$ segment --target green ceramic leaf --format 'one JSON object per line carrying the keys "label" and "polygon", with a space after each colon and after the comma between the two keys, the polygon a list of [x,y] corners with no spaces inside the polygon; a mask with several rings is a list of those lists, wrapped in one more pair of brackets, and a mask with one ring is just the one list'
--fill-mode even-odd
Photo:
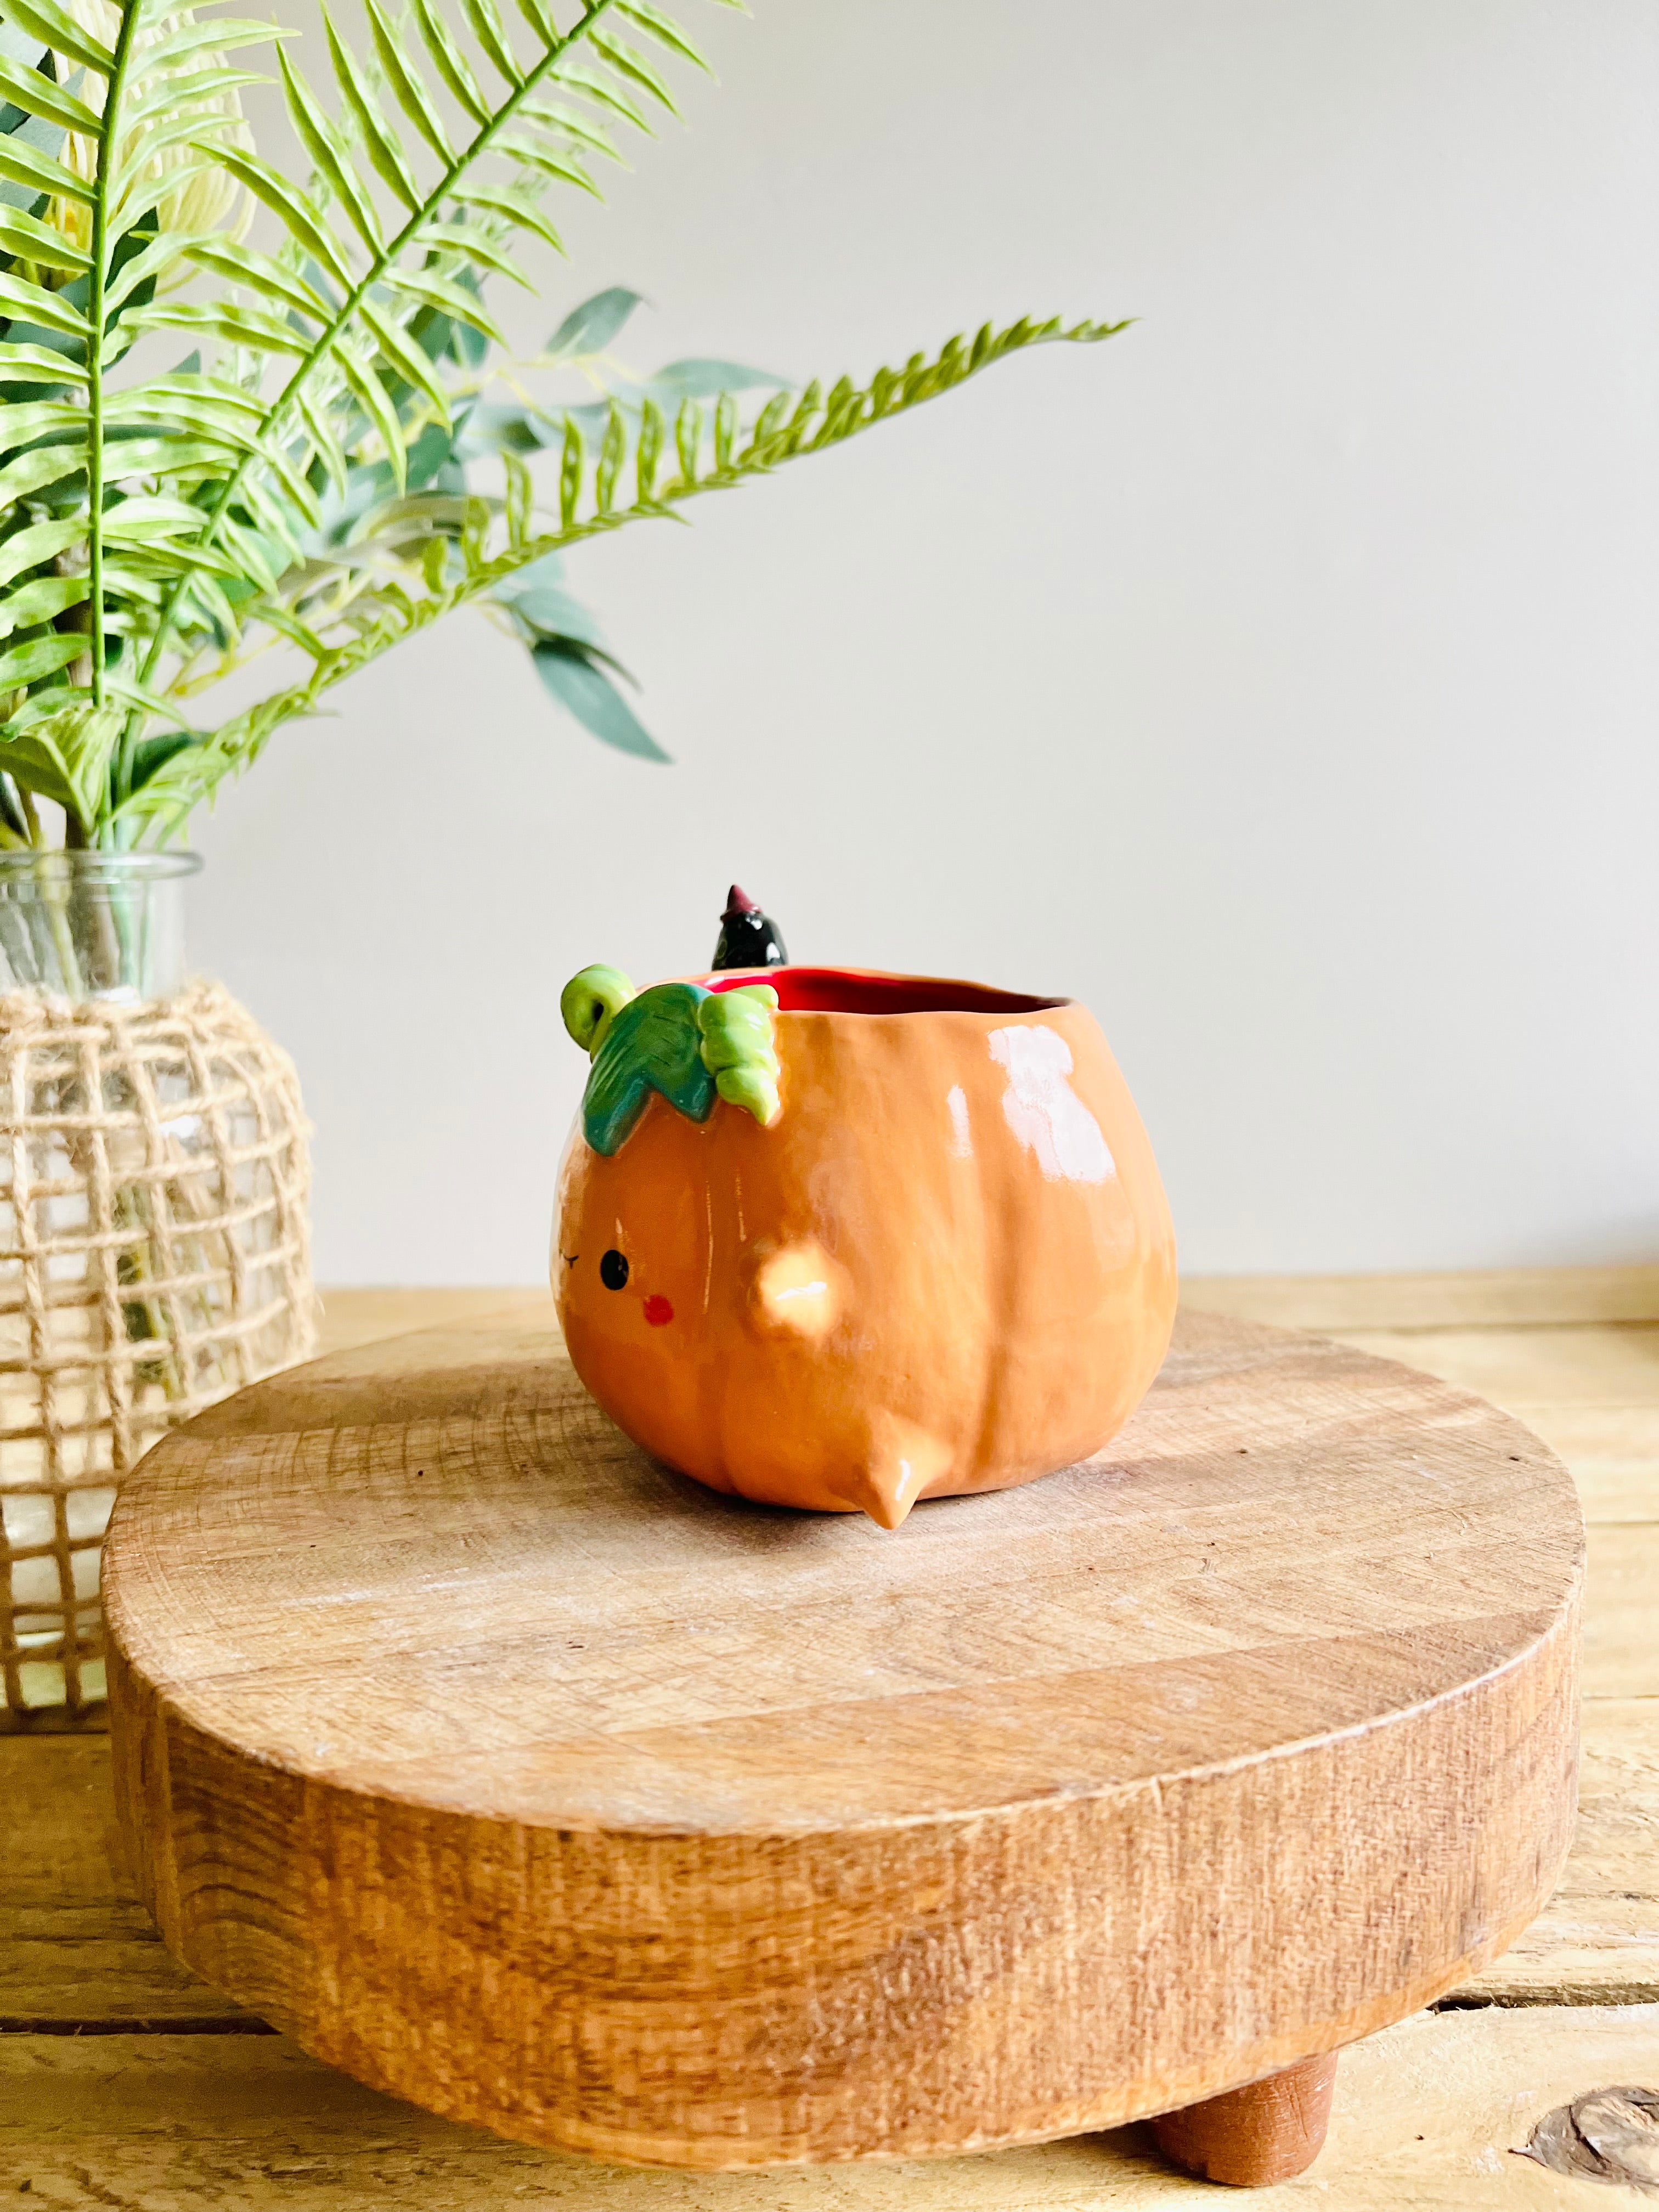
{"label": "green ceramic leaf", "polygon": [[700,1123],[707,1119],[717,1097],[715,1081],[702,1058],[698,1008],[708,994],[691,983],[672,983],[653,987],[621,1007],[612,1017],[593,1061],[583,1101],[583,1133],[592,1150],[606,1157],[615,1153],[635,1127],[653,1090],[687,1118]]}

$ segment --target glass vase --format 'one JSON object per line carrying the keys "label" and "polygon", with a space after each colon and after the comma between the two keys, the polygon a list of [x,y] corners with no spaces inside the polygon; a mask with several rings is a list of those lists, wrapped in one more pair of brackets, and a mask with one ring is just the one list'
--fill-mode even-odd
{"label": "glass vase", "polygon": [[187,852],[133,854],[55,850],[0,853],[0,993],[20,990],[52,994],[76,1002],[109,999],[153,1000],[170,995],[184,981],[184,884],[202,866],[199,856]]}
{"label": "glass vase", "polygon": [[118,1484],[159,1434],[233,1391],[308,1354],[315,1333],[308,1256],[308,1131],[291,1061],[221,987],[185,978],[183,893],[197,856],[70,852],[0,854],[0,1730],[100,1725],[105,1690],[99,1554]]}

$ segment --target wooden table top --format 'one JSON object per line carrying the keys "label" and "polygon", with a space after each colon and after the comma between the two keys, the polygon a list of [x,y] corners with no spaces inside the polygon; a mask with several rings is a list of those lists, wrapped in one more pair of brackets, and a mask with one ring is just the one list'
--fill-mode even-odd
{"label": "wooden table top", "polygon": [[[1346,2055],[1330,2146],[1307,2180],[1329,2205],[1600,2203],[1606,2192],[1506,2156],[1547,2106],[1602,2084],[1659,2077],[1656,1815],[1659,1811],[1658,1665],[1650,1626],[1659,1571],[1659,1338],[1649,1285],[1633,1274],[1407,1286],[1390,1307],[1387,1285],[1225,1285],[1199,1296],[1340,1324],[1364,1348],[1412,1358],[1497,1396],[1560,1449],[1579,1477],[1591,1528],[1583,1825],[1559,1897],[1517,1948],[1453,1995],[1457,2009],[1420,2014]],[[781,2206],[764,2177],[667,2175],[604,2167],[499,2142],[376,2098],[270,2036],[249,2036],[246,2017],[161,1954],[110,1853],[106,1745],[96,1737],[35,1738],[0,1742],[0,2181],[30,2179],[40,2202],[345,2205],[396,2181],[405,2201],[471,2207],[525,2197],[601,2208]],[[777,2178],[791,2205],[1038,2208],[1173,2203],[1206,2186],[1166,2172],[1129,2131],[944,2163],[804,2171]],[[488,1294],[404,1295],[390,1304],[337,1303],[334,1325],[360,1333],[498,1303]]]}

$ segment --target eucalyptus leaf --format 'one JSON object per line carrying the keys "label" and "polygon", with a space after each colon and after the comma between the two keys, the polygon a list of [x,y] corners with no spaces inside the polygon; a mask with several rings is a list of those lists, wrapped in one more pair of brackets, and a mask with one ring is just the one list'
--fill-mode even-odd
{"label": "eucalyptus leaf", "polygon": [[545,356],[553,362],[605,350],[622,331],[637,307],[643,303],[642,295],[619,286],[608,288],[580,304],[567,315],[548,341]]}
{"label": "eucalyptus leaf", "polygon": [[538,675],[548,694],[594,737],[616,750],[640,758],[666,763],[671,757],[648,733],[603,670],[595,665],[592,654],[574,641],[548,638],[537,642],[531,653]]}
{"label": "eucalyptus leaf", "polygon": [[440,423],[432,423],[410,445],[405,480],[410,490],[431,489],[459,495],[465,490],[465,475],[455,460],[455,438]]}
{"label": "eucalyptus leaf", "polygon": [[562,637],[591,647],[601,647],[604,637],[595,616],[563,587],[564,562],[561,556],[550,555],[503,580],[494,590],[494,598],[514,614],[529,631],[556,639]]}
{"label": "eucalyptus leaf", "polygon": [[672,407],[684,398],[705,399],[751,390],[787,388],[791,380],[774,373],[719,359],[691,358],[672,362],[653,373],[642,389],[660,404]]}
{"label": "eucalyptus leaf", "polygon": [[542,638],[566,638],[592,647],[602,647],[603,638],[596,617],[570,594],[550,587],[542,587],[514,596],[509,601],[499,589],[495,596],[511,607],[534,635],[531,642],[539,642]]}
{"label": "eucalyptus leaf", "polygon": [[514,403],[478,402],[471,408],[458,431],[455,451],[464,459],[479,459],[488,454],[509,453],[528,454],[562,442],[564,415],[546,413]]}

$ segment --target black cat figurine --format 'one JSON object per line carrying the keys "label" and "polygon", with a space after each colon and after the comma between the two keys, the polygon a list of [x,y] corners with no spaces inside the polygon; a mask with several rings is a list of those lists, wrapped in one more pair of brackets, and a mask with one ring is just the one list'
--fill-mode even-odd
{"label": "black cat figurine", "polygon": [[738,885],[731,886],[711,966],[714,971],[788,964],[787,950],[778,928]]}

